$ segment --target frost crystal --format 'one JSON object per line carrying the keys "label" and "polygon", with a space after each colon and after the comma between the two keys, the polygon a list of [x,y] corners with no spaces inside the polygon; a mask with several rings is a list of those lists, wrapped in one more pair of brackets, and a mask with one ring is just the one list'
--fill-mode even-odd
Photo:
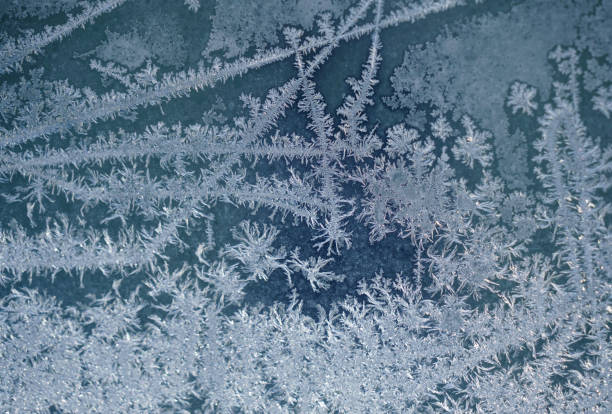
{"label": "frost crystal", "polygon": [[479,0],[212,0],[84,0],[0,0],[0,413],[90,413],[609,413],[612,255],[610,210],[612,79],[610,46],[612,24],[609,1],[581,0],[490,2]]}
{"label": "frost crystal", "polygon": [[512,109],[512,113],[515,114],[520,111],[524,114],[528,115],[532,115],[534,110],[537,109],[537,105],[534,101],[537,91],[534,87],[518,82],[514,82],[511,86],[507,102],[507,105]]}

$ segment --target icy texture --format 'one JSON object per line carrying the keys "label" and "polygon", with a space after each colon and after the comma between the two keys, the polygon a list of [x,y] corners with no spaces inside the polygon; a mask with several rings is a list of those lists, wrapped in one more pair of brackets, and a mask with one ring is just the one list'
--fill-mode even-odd
{"label": "icy texture", "polygon": [[0,0],[0,375],[0,413],[612,413],[610,319],[612,313],[610,211],[612,81],[610,4],[605,0],[521,1],[413,0],[135,1],[124,0],[23,2]]}

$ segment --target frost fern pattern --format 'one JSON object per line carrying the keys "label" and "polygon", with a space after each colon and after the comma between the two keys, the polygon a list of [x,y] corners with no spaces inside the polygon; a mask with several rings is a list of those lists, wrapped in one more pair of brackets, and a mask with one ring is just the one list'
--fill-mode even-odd
{"label": "frost fern pattern", "polygon": [[216,0],[154,1],[146,7],[132,0],[0,1],[0,413],[610,413],[611,295],[610,178],[612,174],[611,5],[597,0],[499,3],[485,0],[322,0],[317,2]]}

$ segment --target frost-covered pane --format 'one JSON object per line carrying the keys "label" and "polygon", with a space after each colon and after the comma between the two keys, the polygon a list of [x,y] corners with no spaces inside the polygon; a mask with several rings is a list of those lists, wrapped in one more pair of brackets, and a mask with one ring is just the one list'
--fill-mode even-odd
{"label": "frost-covered pane", "polygon": [[582,0],[496,2],[477,0],[320,0],[314,1],[154,0],[28,1],[0,0],[0,413],[568,413],[609,412],[611,283],[610,180],[612,173],[610,6],[608,1]]}

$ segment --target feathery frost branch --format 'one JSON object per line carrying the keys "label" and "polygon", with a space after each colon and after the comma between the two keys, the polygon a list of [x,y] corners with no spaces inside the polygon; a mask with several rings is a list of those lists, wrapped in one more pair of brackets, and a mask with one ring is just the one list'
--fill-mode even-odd
{"label": "feathery frost branch", "polygon": [[18,38],[7,38],[0,47],[0,74],[21,71],[23,62],[31,55],[39,53],[48,45],[64,38],[80,27],[83,28],[84,26],[103,14],[111,11],[126,2],[126,0],[106,0],[92,5],[86,2],[79,3],[84,10],[79,15],[69,15],[67,22],[61,25],[53,26],[45,26],[44,31],[38,33],[30,32],[25,36]]}

